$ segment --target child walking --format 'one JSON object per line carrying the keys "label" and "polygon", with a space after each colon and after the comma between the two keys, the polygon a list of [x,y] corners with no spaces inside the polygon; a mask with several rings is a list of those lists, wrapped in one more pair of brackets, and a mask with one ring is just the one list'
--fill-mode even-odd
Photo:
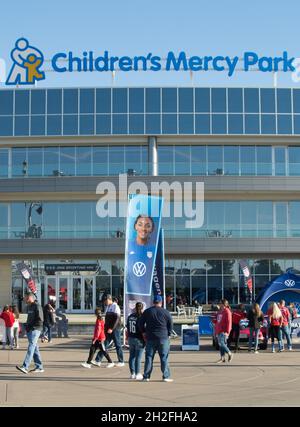
{"label": "child walking", "polygon": [[98,307],[95,311],[96,320],[93,339],[92,344],[90,348],[89,356],[87,362],[80,364],[85,368],[91,368],[92,362],[94,355],[97,350],[104,355],[108,362],[107,368],[113,368],[114,364],[111,359],[105,348],[104,343],[106,338],[104,331],[104,322],[102,318],[101,311]]}

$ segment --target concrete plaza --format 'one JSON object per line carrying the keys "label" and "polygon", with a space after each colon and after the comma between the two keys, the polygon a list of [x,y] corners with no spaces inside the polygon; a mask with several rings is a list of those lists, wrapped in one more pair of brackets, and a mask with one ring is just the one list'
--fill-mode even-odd
{"label": "concrete plaza", "polygon": [[[122,368],[105,369],[106,362],[99,368],[84,369],[79,364],[87,359],[90,337],[77,336],[69,338],[56,339],[50,344],[41,344],[42,357],[44,362],[45,372],[40,374],[32,374],[25,375],[15,369],[15,365],[22,363],[27,343],[26,339],[21,339],[20,350],[0,350],[0,406],[92,406],[103,407],[108,406],[183,407],[212,406],[300,406],[300,345],[296,343],[294,351],[273,354],[268,350],[255,355],[244,350],[234,355],[233,361],[224,365],[215,364],[220,354],[212,349],[210,339],[206,338],[202,339],[200,352],[181,351],[179,339],[172,340],[172,350],[170,358],[171,371],[175,383],[165,383],[161,381],[158,356],[156,356],[153,375],[149,383],[133,381],[129,379],[128,363]],[[128,361],[128,352],[126,351],[124,360]],[[114,351],[112,360],[116,360]]]}

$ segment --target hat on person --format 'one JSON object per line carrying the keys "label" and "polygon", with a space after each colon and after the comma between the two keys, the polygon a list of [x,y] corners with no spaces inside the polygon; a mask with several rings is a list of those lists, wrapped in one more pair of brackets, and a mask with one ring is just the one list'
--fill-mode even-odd
{"label": "hat on person", "polygon": [[160,295],[156,295],[155,297],[154,295],[153,302],[154,303],[159,303],[163,301],[162,297]]}

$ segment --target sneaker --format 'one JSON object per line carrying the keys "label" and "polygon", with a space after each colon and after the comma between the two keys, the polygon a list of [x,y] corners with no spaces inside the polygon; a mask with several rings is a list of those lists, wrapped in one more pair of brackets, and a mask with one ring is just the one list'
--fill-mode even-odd
{"label": "sneaker", "polygon": [[163,382],[173,382],[174,380],[170,378],[165,378],[164,377]]}
{"label": "sneaker", "polygon": [[130,379],[136,379],[136,375],[135,374],[131,374],[130,377]]}
{"label": "sneaker", "polygon": [[225,358],[223,358],[219,359],[216,363],[218,364],[223,363],[225,363]]}
{"label": "sneaker", "polygon": [[106,367],[107,368],[112,368],[116,365],[113,363],[108,363]]}
{"label": "sneaker", "polygon": [[14,350],[14,347],[12,346],[11,345],[10,350]]}
{"label": "sneaker", "polygon": [[91,361],[91,364],[95,366],[100,367],[101,366],[101,362]]}
{"label": "sneaker", "polygon": [[289,346],[288,351],[292,351],[293,350],[291,346],[290,348]]}
{"label": "sneaker", "polygon": [[86,362],[82,363],[81,362],[81,366],[85,368],[89,368],[90,369],[91,368],[91,364]]}
{"label": "sneaker", "polygon": [[124,367],[125,365],[125,363],[123,362],[119,362],[115,365],[118,367]]}
{"label": "sneaker", "polygon": [[143,380],[143,375],[140,373],[138,373],[135,378],[135,379],[139,381],[142,380]]}
{"label": "sneaker", "polygon": [[285,351],[284,348],[281,348],[277,351],[280,352],[284,352]]}
{"label": "sneaker", "polygon": [[259,354],[258,350],[255,350],[254,352],[255,354]]}
{"label": "sneaker", "polygon": [[231,361],[233,357],[233,354],[232,353],[228,353],[228,362],[232,362]]}
{"label": "sneaker", "polygon": [[26,374],[28,374],[28,371],[25,367],[21,366],[16,366],[16,370],[17,369],[23,373]]}
{"label": "sneaker", "polygon": [[272,349],[272,353],[275,353],[275,349]]}
{"label": "sneaker", "polygon": [[149,382],[151,380],[148,378],[143,378],[143,382]]}
{"label": "sneaker", "polygon": [[29,372],[33,373],[41,373],[45,372],[43,368],[35,368]]}

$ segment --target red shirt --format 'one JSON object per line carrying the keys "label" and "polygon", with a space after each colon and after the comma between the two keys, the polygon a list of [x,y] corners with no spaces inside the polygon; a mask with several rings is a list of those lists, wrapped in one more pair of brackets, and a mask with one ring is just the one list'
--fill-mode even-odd
{"label": "red shirt", "polygon": [[281,317],[278,319],[273,318],[272,316],[273,310],[271,309],[269,309],[267,313],[268,317],[269,315],[270,320],[270,324],[273,326],[280,326],[282,321],[282,317]]}
{"label": "red shirt", "polygon": [[93,340],[104,341],[105,341],[106,337],[105,338],[104,327],[104,321],[99,319],[97,319],[95,325]]}
{"label": "red shirt", "polygon": [[290,313],[286,306],[279,306],[280,310],[282,314],[282,326],[287,326],[289,323],[290,317]]}
{"label": "red shirt", "polygon": [[231,330],[232,326],[232,316],[231,312],[229,308],[225,307],[224,309],[219,311],[217,314],[217,318],[215,326],[216,334],[225,333],[229,334]]}
{"label": "red shirt", "polygon": [[9,311],[4,311],[6,312],[2,312],[0,316],[4,321],[5,323],[5,325],[8,329],[8,327],[12,327],[14,323],[15,319],[15,317],[13,313]]}
{"label": "red shirt", "polygon": [[232,324],[239,325],[240,320],[245,319],[247,317],[245,312],[244,314],[244,312],[240,310],[235,310],[237,311],[233,311],[232,316]]}

